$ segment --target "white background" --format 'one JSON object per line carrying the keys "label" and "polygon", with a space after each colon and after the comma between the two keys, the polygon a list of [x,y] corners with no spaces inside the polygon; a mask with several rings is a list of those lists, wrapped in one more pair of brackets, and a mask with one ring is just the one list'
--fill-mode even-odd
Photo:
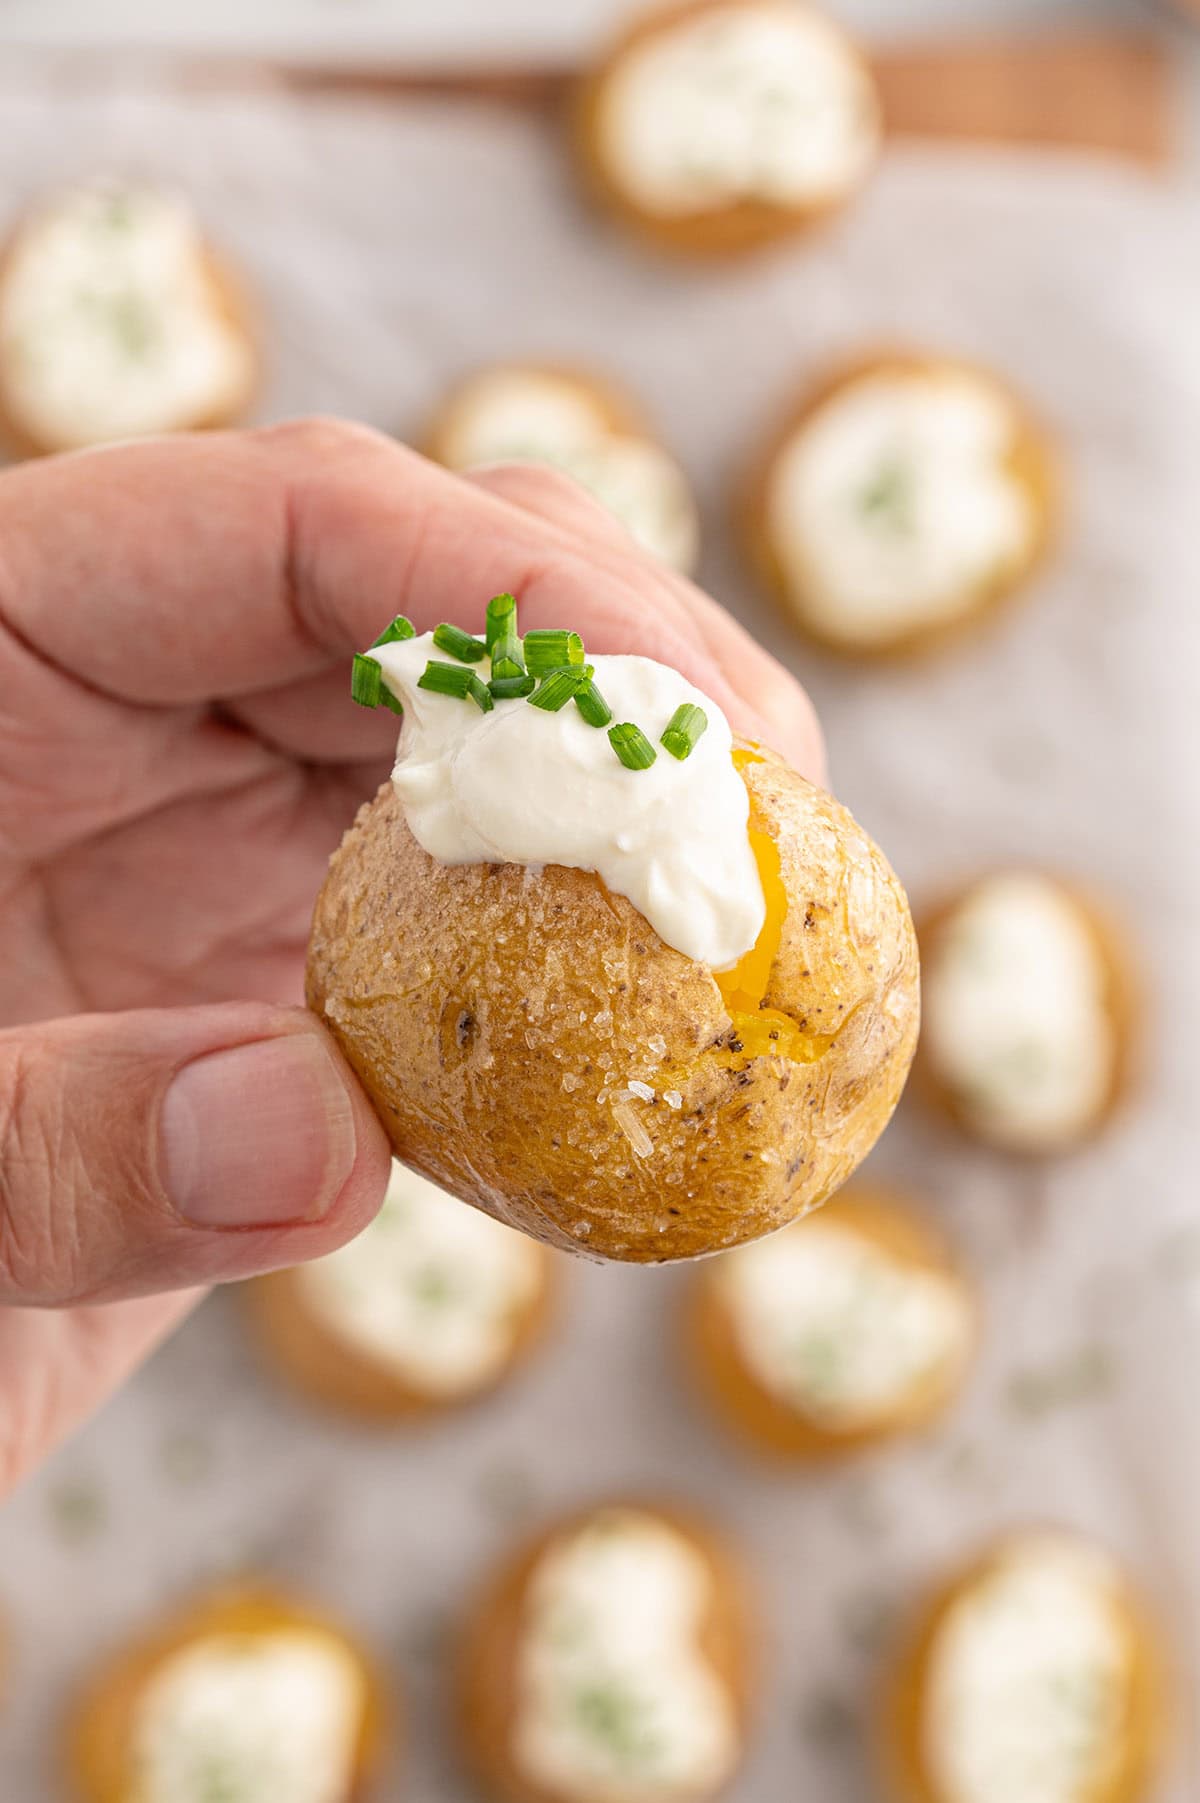
{"label": "white background", "polygon": [[[630,7],[626,0],[249,0],[175,0],[0,0],[0,33],[12,40],[52,44],[140,42],[201,47],[283,50],[293,56],[387,53],[403,58],[575,55]],[[978,26],[1112,22],[1139,23],[1162,12],[1153,0],[837,0],[831,7],[846,23],[878,36],[901,36],[919,31],[958,32]]]}

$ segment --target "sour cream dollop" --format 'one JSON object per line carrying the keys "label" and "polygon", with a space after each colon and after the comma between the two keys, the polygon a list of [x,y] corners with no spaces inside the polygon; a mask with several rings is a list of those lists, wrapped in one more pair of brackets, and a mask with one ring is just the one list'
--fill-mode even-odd
{"label": "sour cream dollop", "polygon": [[520,1319],[541,1287],[544,1253],[534,1242],[452,1196],[395,1161],[384,1204],[370,1227],[336,1252],[299,1268],[295,1276],[308,1307],[342,1340],[425,1394],[450,1397],[464,1394],[487,1382],[506,1362]]}
{"label": "sour cream dollop", "polygon": [[871,1425],[902,1408],[914,1391],[938,1374],[961,1369],[971,1342],[972,1322],[970,1303],[961,1285],[948,1274],[899,1258],[851,1225],[817,1215],[726,1256],[717,1275],[744,1358],[763,1386],[810,1419],[844,1432]]}
{"label": "sour cream dollop", "polygon": [[[721,710],[677,672],[653,660],[629,655],[595,656],[595,681],[618,722],[636,723],[659,753],[651,768],[634,771],[620,764],[605,730],[588,725],[572,702],[553,713],[514,699],[483,713],[473,702],[422,690],[416,685],[430,659],[445,661],[429,633],[373,649],[386,684],[406,710],[391,780],[415,839],[440,863],[515,863],[537,868],[554,864],[598,873],[610,891],[626,897],[668,945],[716,971],[731,967],[756,943],[767,909],[748,835],[749,797],[733,763],[731,730]],[[703,708],[709,724],[689,756],[679,761],[657,743],[676,709],[685,701]]]}
{"label": "sour cream dollop", "polygon": [[191,427],[238,410],[253,382],[253,349],[241,324],[229,316],[195,217],[182,198],[157,189],[98,184],[64,192],[32,212],[15,232],[0,275],[0,366],[6,407],[15,424],[42,446],[64,449]]}
{"label": "sour cream dollop", "polygon": [[852,644],[878,644],[953,619],[973,603],[987,586],[1020,567],[1030,553],[1038,527],[1035,499],[1011,466],[1019,424],[1014,404],[999,385],[972,371],[951,369],[863,374],[833,393],[797,430],[775,461],[767,487],[767,530],[773,550],[794,585],[795,604],[815,630]]}
{"label": "sour cream dollop", "polygon": [[501,461],[534,461],[560,469],[590,491],[626,528],[637,543],[675,569],[690,570],[697,559],[699,530],[695,507],[683,473],[665,450],[644,434],[613,426],[599,393],[582,380],[551,370],[514,367],[485,371],[458,393],[442,435],[440,455],[454,470]]}
{"label": "sour cream dollop", "polygon": [[1120,1760],[1129,1719],[1132,1651],[1118,1576],[1105,1553],[1065,1536],[1045,1533],[1015,1543],[992,1569],[953,1603],[933,1644],[923,1720],[925,1755],[938,1795],[950,1803],[1083,1803],[1108,1793]]}
{"label": "sour cream dollop", "polygon": [[1086,1131],[1101,1116],[1112,1090],[1118,1052],[1118,1031],[1109,996],[1110,976],[1100,943],[1079,903],[1052,879],[1035,872],[1014,872],[981,880],[953,910],[935,941],[924,975],[925,1049],[939,1080],[949,1090],[968,1125],[997,1144],[1030,1151],[1051,1150]]}
{"label": "sour cream dollop", "polygon": [[252,1803],[286,1798],[288,1803],[343,1803],[354,1786],[356,1749],[365,1701],[363,1677],[348,1651],[327,1635],[294,1628],[270,1633],[209,1635],[171,1655],[152,1676],[139,1701],[132,1729],[130,1797],[142,1803]]}
{"label": "sour cream dollop", "polygon": [[607,1510],[544,1555],[530,1581],[524,1637],[516,1659],[519,1702],[513,1733],[513,1753],[522,1770],[548,1793],[584,1803],[679,1803],[719,1790],[737,1760],[739,1733],[731,1695],[704,1653],[701,1639],[711,1600],[711,1575],[697,1550],[666,1522],[637,1510]]}
{"label": "sour cream dollop", "polygon": [[598,121],[601,152],[615,181],[645,211],[665,217],[685,217],[723,207],[755,202],[787,207],[817,205],[853,187],[873,163],[880,137],[879,106],[870,74],[844,38],[820,13],[790,0],[761,0],[757,3],[714,7],[644,36],[617,60],[604,85]]}

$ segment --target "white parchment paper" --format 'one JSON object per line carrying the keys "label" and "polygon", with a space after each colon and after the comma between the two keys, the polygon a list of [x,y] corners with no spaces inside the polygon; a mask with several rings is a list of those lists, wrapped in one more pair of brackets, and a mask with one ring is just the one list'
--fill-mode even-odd
{"label": "white parchment paper", "polygon": [[[410,1715],[403,1793],[415,1803],[466,1803],[441,1684],[446,1631],[470,1583],[516,1532],[557,1507],[628,1489],[694,1499],[739,1535],[759,1580],[770,1651],[753,1754],[733,1793],[740,1803],[873,1803],[869,1718],[890,1620],[948,1563],[1000,1528],[1051,1517],[1101,1533],[1126,1556],[1161,1609],[1179,1666],[1181,1737],[1168,1803],[1200,1796],[1192,1714],[1200,1651],[1200,1242],[1194,1040],[1200,1000],[1196,726],[1200,688],[1200,249],[1194,205],[1118,167],[970,151],[896,154],[854,215],[824,237],[763,262],[714,271],[653,263],[577,208],[553,126],[485,106],[405,103],[375,110],[262,96],[178,96],[50,85],[37,70],[0,73],[0,208],[11,213],[45,184],[107,165],[181,181],[260,292],[272,363],[263,416],[333,408],[402,432],[419,424],[448,380],[483,358],[532,356],[595,362],[632,383],[694,479],[706,515],[705,581],[808,679],[826,718],[838,788],[887,848],[915,896],[1010,855],[1052,863],[1109,891],[1139,937],[1152,1021],[1139,1094],[1113,1131],[1079,1156],[1043,1169],[982,1156],[906,1104],[873,1164],[928,1195],[987,1292],[988,1341],[965,1406],[921,1445],[821,1475],[761,1470],[711,1429],[691,1397],[672,1336],[684,1272],[569,1268],[569,1306],[553,1350],[501,1401],[410,1437],[373,1437],[311,1416],[258,1372],[233,1294],[214,1299],[108,1411],[62,1452],[0,1514],[0,1604],[12,1637],[0,1722],[0,1794],[7,1803],[49,1803],[63,1795],[57,1736],[68,1689],[113,1640],[193,1583],[250,1563],[347,1614],[388,1658]],[[801,650],[746,579],[727,530],[731,482],[789,386],[861,344],[899,336],[991,360],[1025,387],[1064,446],[1072,493],[1062,553],[1025,604],[940,662],[879,672],[830,665]]]}

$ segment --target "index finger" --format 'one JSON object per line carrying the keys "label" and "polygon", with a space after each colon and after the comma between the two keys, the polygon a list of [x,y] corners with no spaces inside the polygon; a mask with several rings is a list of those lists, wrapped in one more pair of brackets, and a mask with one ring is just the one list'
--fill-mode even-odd
{"label": "index finger", "polygon": [[375,432],[335,421],[313,421],[257,432],[189,436],[125,445],[22,466],[0,477],[0,619],[51,664],[119,700],[147,706],[231,699],[304,681],[370,642],[395,612],[407,613],[421,631],[446,618],[478,626],[488,595],[504,587],[517,593],[527,625],[569,625],[581,619],[593,650],[639,652],[676,666],[737,720],[754,704],[717,663],[685,608],[665,607],[638,556],[579,542]]}

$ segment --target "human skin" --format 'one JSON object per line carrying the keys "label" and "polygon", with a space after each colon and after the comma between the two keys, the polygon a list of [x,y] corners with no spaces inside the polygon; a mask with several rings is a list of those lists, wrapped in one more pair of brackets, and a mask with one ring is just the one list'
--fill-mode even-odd
{"label": "human skin", "polygon": [[457,477],[366,428],[320,419],[254,432],[181,436],[32,462],[0,474],[0,1495],[124,1379],[211,1285],[327,1254],[362,1228],[380,1205],[389,1168],[386,1138],[330,1037],[299,1004],[312,902],[342,831],[388,771],[396,719],[349,705],[348,659],[400,611],[424,631],[446,617],[472,623],[490,592],[514,589],[525,627],[573,625],[596,652],[639,652],[676,666],[726,710],[736,731],[771,744],[807,775],[822,780],[821,738],[803,690],[704,594],[642,555],[612,518],[561,475],[513,464]]}

